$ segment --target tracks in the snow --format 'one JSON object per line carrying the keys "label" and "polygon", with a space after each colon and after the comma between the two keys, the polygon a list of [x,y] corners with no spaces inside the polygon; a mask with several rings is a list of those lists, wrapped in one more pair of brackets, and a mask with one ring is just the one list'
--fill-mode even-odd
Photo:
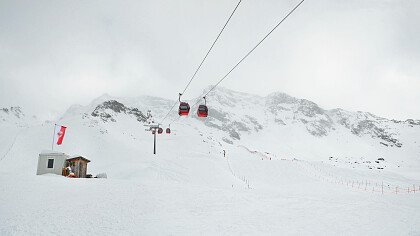
{"label": "tracks in the snow", "polygon": [[7,150],[2,157],[1,156],[0,162],[4,160],[10,152],[14,146],[16,142],[18,136],[19,136],[22,131],[21,129],[20,131],[18,131],[13,140],[13,141]]}

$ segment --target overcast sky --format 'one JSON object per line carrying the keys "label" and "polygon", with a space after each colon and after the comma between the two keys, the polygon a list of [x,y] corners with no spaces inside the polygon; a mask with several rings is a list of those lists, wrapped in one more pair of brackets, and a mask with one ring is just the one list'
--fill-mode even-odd
{"label": "overcast sky", "polygon": [[[19,104],[25,111],[47,117],[52,112],[63,112],[74,103],[85,104],[105,93],[115,96],[151,95],[173,99],[181,92],[236,4],[238,0],[180,0],[118,1],[98,0],[40,1],[0,0],[0,108]],[[281,91],[296,97],[310,99],[326,109],[339,107],[354,111],[358,110],[369,111],[384,117],[401,119],[412,118],[420,119],[420,0],[306,0],[300,8],[290,17],[248,58],[220,85],[235,90],[253,93],[264,96],[272,92]],[[236,13],[186,94],[185,99],[197,96],[209,85],[215,83],[296,4],[299,0],[243,0]]]}

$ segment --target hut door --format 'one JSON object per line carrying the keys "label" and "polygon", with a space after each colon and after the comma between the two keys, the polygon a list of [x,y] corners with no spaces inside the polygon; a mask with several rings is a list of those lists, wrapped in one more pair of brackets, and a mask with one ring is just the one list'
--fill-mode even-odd
{"label": "hut door", "polygon": [[81,161],[78,162],[79,166],[78,171],[78,176],[76,177],[81,178],[82,176],[81,177],[82,173],[82,165]]}

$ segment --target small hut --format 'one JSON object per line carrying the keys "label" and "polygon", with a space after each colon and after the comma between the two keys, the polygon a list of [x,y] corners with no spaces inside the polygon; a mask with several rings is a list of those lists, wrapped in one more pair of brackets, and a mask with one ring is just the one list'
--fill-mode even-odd
{"label": "small hut", "polygon": [[87,163],[89,163],[91,161],[81,156],[76,156],[66,160],[67,164],[71,169],[73,173],[74,173],[76,178],[86,178],[87,172]]}
{"label": "small hut", "polygon": [[60,175],[62,174],[62,169],[64,166],[66,161],[70,156],[67,155],[63,153],[52,151],[43,151],[39,156],[38,158],[37,175],[40,175],[50,173]]}

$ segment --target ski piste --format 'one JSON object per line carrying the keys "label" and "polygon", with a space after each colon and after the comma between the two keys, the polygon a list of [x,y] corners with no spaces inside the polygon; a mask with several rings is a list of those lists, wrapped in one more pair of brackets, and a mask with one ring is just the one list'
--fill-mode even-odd
{"label": "ski piste", "polygon": [[[420,217],[419,164],[418,160],[420,127],[417,120],[398,121],[385,119],[366,112],[352,112],[339,109],[327,110],[307,100],[295,98],[283,93],[274,93],[263,97],[234,91],[219,87],[207,100],[209,116],[204,120],[193,113],[172,123],[170,133],[157,134],[157,154],[153,155],[153,134],[143,126],[162,117],[173,101],[155,97],[122,98],[103,95],[86,106],[71,106],[57,122],[67,126],[65,141],[54,150],[72,154],[83,154],[92,161],[88,169],[90,174],[107,173],[108,179],[71,179],[54,175],[35,176],[38,154],[51,145],[51,132],[54,122],[29,119],[30,115],[1,114],[5,120],[0,123],[0,153],[3,158],[0,162],[0,185],[2,189],[0,211],[0,231],[2,235],[36,233],[42,234],[67,233],[74,224],[81,230],[90,234],[199,234],[205,230],[206,234],[270,234],[274,233],[295,234],[303,233],[320,234],[370,234],[399,235],[416,234]],[[178,118],[175,111],[170,119]]]}

